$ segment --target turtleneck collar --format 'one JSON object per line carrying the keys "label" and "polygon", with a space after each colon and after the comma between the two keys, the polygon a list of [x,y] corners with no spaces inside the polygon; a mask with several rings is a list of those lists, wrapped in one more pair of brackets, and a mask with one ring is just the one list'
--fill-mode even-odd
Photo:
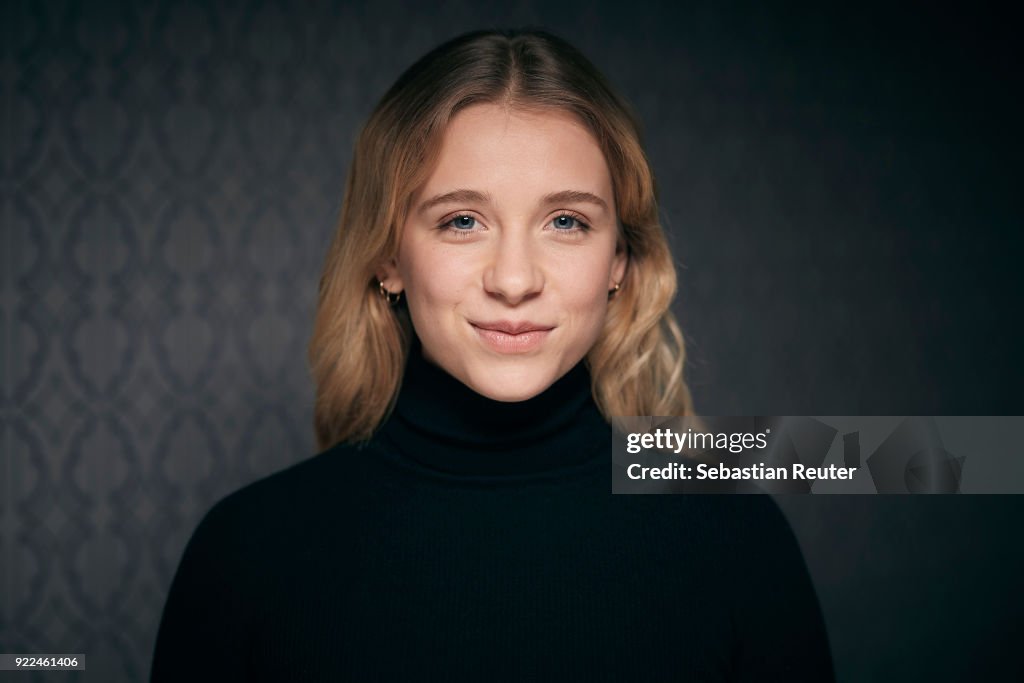
{"label": "turtleneck collar", "polygon": [[375,438],[399,456],[436,471],[461,475],[496,476],[540,473],[583,464],[609,452],[611,431],[592,398],[590,372],[582,360],[541,394],[521,402],[501,402],[483,396],[424,358],[419,340],[414,336],[394,411]]}

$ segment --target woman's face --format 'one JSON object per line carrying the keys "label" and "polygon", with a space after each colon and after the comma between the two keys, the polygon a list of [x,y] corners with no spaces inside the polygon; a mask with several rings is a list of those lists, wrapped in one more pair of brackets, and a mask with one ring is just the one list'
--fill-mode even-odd
{"label": "woman's face", "polygon": [[397,258],[381,269],[382,281],[391,292],[404,291],[412,321],[426,358],[483,396],[502,401],[522,401],[541,393],[585,357],[602,331],[610,291],[624,276],[627,256],[619,241],[611,175],[601,150],[590,132],[570,114],[557,111],[527,112],[481,103],[458,112],[444,134],[438,163],[426,183],[412,199]]}

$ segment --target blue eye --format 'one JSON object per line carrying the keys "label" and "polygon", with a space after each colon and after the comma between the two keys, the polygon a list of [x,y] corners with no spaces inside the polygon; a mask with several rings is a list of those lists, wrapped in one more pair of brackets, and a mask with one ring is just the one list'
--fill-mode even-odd
{"label": "blue eye", "polygon": [[570,214],[561,214],[552,219],[551,224],[560,231],[571,232],[578,230],[586,230],[590,227],[577,217]]}
{"label": "blue eye", "polygon": [[474,227],[477,220],[471,216],[465,215],[459,215],[450,220],[449,224],[456,228],[463,230],[470,229]]}

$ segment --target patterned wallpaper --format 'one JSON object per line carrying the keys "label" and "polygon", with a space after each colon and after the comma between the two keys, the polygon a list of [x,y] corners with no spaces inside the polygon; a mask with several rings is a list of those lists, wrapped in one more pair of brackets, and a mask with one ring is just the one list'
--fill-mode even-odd
{"label": "patterned wallpaper", "polygon": [[[211,502],[240,485],[313,453],[310,385],[303,362],[320,262],[339,199],[353,116],[340,104],[357,94],[327,85],[346,76],[337,63],[312,68],[300,47],[310,26],[289,13],[286,3],[215,10],[212,3],[102,4],[22,2],[16,9],[18,30],[4,60],[5,176],[17,180],[17,192],[3,194],[4,466],[0,519],[0,652],[85,652],[88,681],[143,681],[164,597],[187,537]],[[67,672],[61,680],[84,680]]]}

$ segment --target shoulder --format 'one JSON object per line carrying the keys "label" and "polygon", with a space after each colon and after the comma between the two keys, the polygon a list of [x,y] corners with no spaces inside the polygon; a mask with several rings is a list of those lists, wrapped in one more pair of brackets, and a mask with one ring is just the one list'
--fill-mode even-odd
{"label": "shoulder", "polygon": [[216,501],[202,517],[193,534],[193,543],[224,545],[242,551],[249,545],[265,545],[281,534],[287,535],[303,525],[312,523],[332,511],[339,512],[363,488],[367,478],[365,471],[377,455],[348,445],[338,445],[240,487]]}
{"label": "shoulder", "polygon": [[747,586],[746,580],[757,577],[767,580],[786,582],[806,575],[805,562],[797,539],[788,520],[777,502],[768,494],[670,494],[638,497],[652,500],[639,501],[645,510],[644,521],[654,527],[657,537],[668,539],[685,539],[685,543],[672,543],[667,552],[676,552],[688,561],[697,561],[706,568],[713,566],[716,577],[739,586]]}
{"label": "shoulder", "polygon": [[789,523],[778,503],[769,494],[692,494],[683,493],[637,497],[657,500],[656,509],[659,514],[668,518],[667,522],[673,526],[682,523],[691,528],[698,527],[714,537],[723,540],[729,545],[751,547],[791,539],[793,533]]}
{"label": "shoulder", "polygon": [[736,521],[747,534],[757,537],[769,536],[776,539],[792,537],[793,533],[789,522],[775,498],[768,494],[736,494],[731,497],[738,499],[736,507],[737,516]]}
{"label": "shoulder", "polygon": [[735,555],[750,561],[754,564],[743,568],[744,572],[791,575],[795,572],[802,574],[806,572],[803,556],[797,539],[790,523],[776,500],[770,494],[735,494],[721,497],[730,510],[725,516],[729,527],[726,535]]}
{"label": "shoulder", "polygon": [[733,597],[731,611],[738,645],[737,680],[799,680],[834,681],[834,675],[827,629],[814,585],[796,535],[778,503],[769,494],[730,496],[741,499],[743,524],[737,527],[738,561],[730,564]]}

